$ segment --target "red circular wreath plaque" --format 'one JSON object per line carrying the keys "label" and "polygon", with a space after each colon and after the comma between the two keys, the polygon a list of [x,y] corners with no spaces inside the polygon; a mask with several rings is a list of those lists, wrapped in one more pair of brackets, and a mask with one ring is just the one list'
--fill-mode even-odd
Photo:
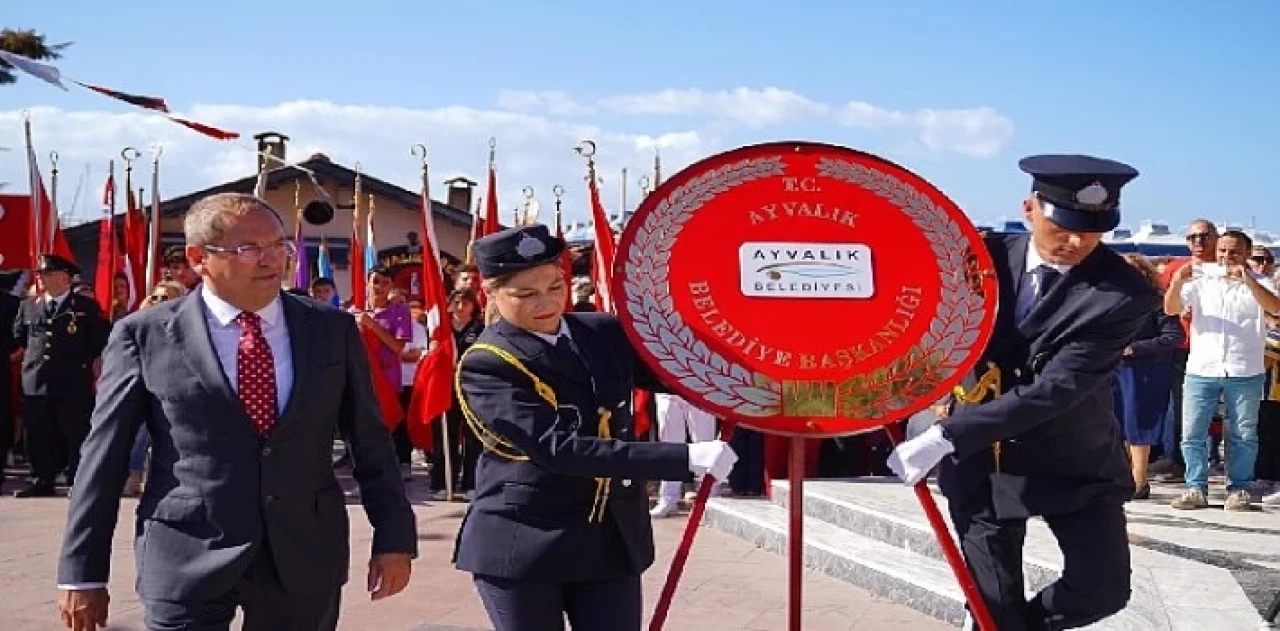
{"label": "red circular wreath plaque", "polygon": [[992,333],[997,301],[997,282],[981,236],[952,200],[919,176],[882,158],[847,148],[804,142],[784,142],[745,147],[707,158],[677,173],[645,199],[622,233],[613,278],[613,295],[620,320],[642,358],[681,396],[711,413],[772,434],[822,436],[858,433],[903,419],[933,403],[961,381],[979,359]]}

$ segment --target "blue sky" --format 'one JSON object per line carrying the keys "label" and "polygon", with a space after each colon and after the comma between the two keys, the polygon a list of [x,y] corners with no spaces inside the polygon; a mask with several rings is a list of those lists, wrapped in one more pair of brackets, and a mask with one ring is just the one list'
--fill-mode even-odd
{"label": "blue sky", "polygon": [[[758,141],[804,138],[851,146],[893,158],[937,184],[980,222],[1016,215],[1029,183],[1015,166],[1020,156],[1043,152],[1089,152],[1129,162],[1143,173],[1125,192],[1127,218],[1158,218],[1179,225],[1197,216],[1280,227],[1280,214],[1270,208],[1280,127],[1280,3],[1274,2],[995,2],[557,2],[414,3],[367,0],[355,3],[221,1],[179,11],[172,2],[102,3],[78,1],[16,3],[0,26],[35,27],[55,40],[76,42],[57,64],[66,75],[126,91],[164,96],[176,111],[250,135],[276,125],[298,143],[411,187],[416,169],[406,153],[414,141],[432,144],[435,173],[481,175],[490,134],[497,136],[501,206],[512,206],[522,185],[548,192],[554,183],[569,188],[570,215],[580,216],[581,162],[571,151],[575,136],[600,135],[605,195],[616,196],[616,168],[648,169],[649,144],[660,145],[668,172],[708,153]],[[0,145],[20,149],[17,110],[38,106],[36,136],[41,155],[56,148],[68,164],[90,163],[89,180],[98,186],[108,160],[126,144],[166,143],[166,192],[178,194],[252,171],[252,154],[207,140],[81,88],[64,93],[25,77],[16,85],[0,89]],[[20,151],[0,152],[0,181],[24,182]],[[853,125],[839,123],[849,101],[872,107],[876,116]],[[942,112],[935,128],[920,122],[928,111]],[[77,212],[90,217],[95,210],[82,203]]]}

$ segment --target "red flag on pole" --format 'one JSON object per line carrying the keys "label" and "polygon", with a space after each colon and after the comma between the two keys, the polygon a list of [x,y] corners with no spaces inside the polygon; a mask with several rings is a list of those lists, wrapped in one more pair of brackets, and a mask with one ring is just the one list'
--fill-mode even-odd
{"label": "red flag on pole", "polygon": [[360,209],[362,193],[361,177],[357,174],[355,182],[353,199],[354,205],[351,247],[348,254],[352,296],[352,306],[358,310],[365,309],[366,293],[366,277],[368,270],[364,269],[365,254],[362,233]]}
{"label": "red flag on pole", "polygon": [[501,230],[499,215],[496,184],[496,175],[495,152],[496,142],[491,139],[490,146],[491,147],[489,161],[485,216],[481,228],[480,236],[483,237]]}
{"label": "red flag on pole", "polygon": [[128,310],[131,312],[139,307],[143,296],[150,290],[145,285],[145,272],[147,252],[147,223],[133,191],[127,192],[127,209],[124,222],[124,259],[122,268],[128,280],[129,288]]}
{"label": "red flag on pole", "polygon": [[393,430],[404,418],[404,410],[399,401],[398,384],[391,384],[383,370],[379,367],[378,350],[383,344],[373,332],[366,329],[361,329],[361,336],[370,368],[370,372],[375,394],[384,423],[388,430]]}
{"label": "red flag on pole", "polygon": [[109,317],[112,312],[112,298],[117,261],[116,241],[114,231],[115,186],[113,173],[109,173],[104,187],[102,203],[104,216],[100,219],[96,272],[94,286],[94,293],[103,314]]}
{"label": "red flag on pole", "polygon": [[430,342],[424,356],[418,366],[415,376],[407,422],[411,442],[420,449],[428,450],[435,446],[430,426],[453,405],[453,377],[456,360],[456,349],[448,309],[448,293],[439,264],[440,254],[431,214],[426,169],[424,164],[421,231],[428,239],[423,254],[423,305]]}
{"label": "red flag on pole", "polygon": [[609,313],[615,313],[610,289],[610,280],[614,262],[616,245],[608,217],[601,202],[593,163],[589,168],[589,189],[594,237],[592,275],[595,292],[595,302],[598,310]]}
{"label": "red flag on pole", "polygon": [[[566,246],[561,254],[561,264],[567,289],[566,293],[565,308],[566,312],[572,311],[574,306],[573,283],[572,254]],[[557,215],[557,236],[563,244],[564,238],[562,226]]]}

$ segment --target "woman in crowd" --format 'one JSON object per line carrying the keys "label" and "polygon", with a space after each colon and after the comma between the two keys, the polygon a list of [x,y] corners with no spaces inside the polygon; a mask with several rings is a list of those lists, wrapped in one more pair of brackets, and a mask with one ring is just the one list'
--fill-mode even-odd
{"label": "woman in crowd", "polygon": [[129,314],[130,296],[131,291],[128,278],[126,274],[122,272],[116,272],[113,278],[112,287],[112,294],[111,311],[109,315],[109,320],[113,324],[124,317]]}
{"label": "woman in crowd", "polygon": [[497,631],[563,629],[565,617],[575,631],[640,631],[642,619],[641,573],[655,561],[646,480],[683,480],[689,472],[725,478],[737,457],[720,441],[686,444],[636,441],[631,401],[634,387],[665,392],[666,388],[644,370],[617,319],[604,313],[564,313],[568,287],[559,260],[565,244],[540,224],[504,230],[475,241],[473,249],[488,301],[499,316],[460,359],[457,377],[462,413],[485,447],[476,469],[476,492],[463,523],[455,551],[457,569],[472,573],[481,599]]}
{"label": "woman in crowd", "polygon": [[[145,423],[139,429],[130,457],[130,473],[123,493],[128,496],[136,496],[141,494],[144,482],[148,454],[150,447],[149,435]],[[167,301],[177,299],[185,293],[183,286],[175,281],[160,281],[140,304],[139,310],[155,306]]]}
{"label": "woman in crowd", "polygon": [[[1173,350],[1184,340],[1184,333],[1177,317],[1164,315],[1163,310],[1155,310],[1140,326],[1131,343],[1126,349],[1116,374],[1116,415],[1128,446],[1134,480],[1137,488],[1133,499],[1146,499],[1151,495],[1147,472],[1152,445],[1160,444],[1168,417],[1171,390]],[[1154,266],[1141,254],[1129,253],[1124,255],[1126,261],[1151,282],[1153,291],[1160,291],[1160,278]]]}
{"label": "woman in crowd", "polygon": [[[455,389],[453,405],[445,415],[445,420],[448,424],[448,440],[446,444],[440,423],[433,423],[433,443],[437,446],[432,456],[430,487],[435,499],[442,500],[446,498],[445,453],[447,448],[455,492],[461,491],[469,501],[474,496],[476,465],[482,447],[475,435],[465,424]],[[471,289],[455,289],[448,297],[449,320],[458,357],[463,355],[478,339],[484,328],[481,308],[476,294]]]}

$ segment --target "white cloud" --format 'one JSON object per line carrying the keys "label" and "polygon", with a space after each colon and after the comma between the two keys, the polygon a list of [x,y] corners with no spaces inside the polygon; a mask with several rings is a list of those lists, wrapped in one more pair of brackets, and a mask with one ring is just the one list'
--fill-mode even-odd
{"label": "white cloud", "polygon": [[528,91],[504,90],[499,93],[497,100],[497,105],[502,108],[518,112],[530,113],[535,112],[545,112],[552,115],[562,116],[591,114],[594,110],[590,107],[579,103],[566,93],[562,91]]}
{"label": "white cloud", "polygon": [[[419,181],[419,164],[408,152],[419,141],[430,147],[435,198],[443,197],[442,180],[461,174],[483,183],[490,137],[496,138],[500,209],[505,214],[517,206],[523,186],[533,186],[545,209],[553,208],[552,186],[565,187],[564,209],[568,219],[586,219],[585,161],[572,150],[585,137],[595,141],[606,206],[617,206],[621,167],[629,168],[629,206],[639,199],[638,178],[652,169],[654,150],[661,151],[664,175],[669,176],[693,161],[734,146],[801,135],[883,152],[907,139],[930,154],[987,157],[1003,151],[1013,136],[1013,123],[990,108],[897,112],[866,103],[825,104],[786,90],[740,88],[728,91],[674,90],[590,100],[555,91],[499,93],[497,107],[484,109],[454,105],[430,109],[340,104],[324,101],[294,101],[263,107],[228,104],[195,105],[180,115],[214,126],[238,131],[244,136],[236,142],[213,141],[153,114],[136,110],[65,111],[55,107],[31,107],[33,134],[45,177],[49,177],[48,153],[55,149],[60,155],[59,200],[65,212],[79,187],[78,218],[95,218],[108,160],[115,160],[118,179],[124,175],[120,149],[162,144],[161,194],[172,197],[254,173],[253,134],[270,130],[290,135],[289,160],[301,160],[318,151],[349,167],[359,163],[364,171],[413,190]],[[12,149],[0,153],[0,182],[10,182],[9,189],[22,190],[26,181],[21,112],[0,110],[0,144]],[[867,147],[864,139],[849,136],[850,129],[874,130],[889,137],[889,146]],[[135,185],[150,186],[149,157],[135,170]],[[804,124],[804,134],[793,134],[789,124]]]}
{"label": "white cloud", "polygon": [[810,117],[823,117],[829,113],[829,106],[811,100],[792,91],[770,87],[759,90],[743,87],[727,91],[704,91],[696,89],[669,89],[657,92],[606,98],[599,101],[599,106],[605,110],[628,115],[677,115],[700,114],[726,118],[753,128],[782,124]]}

